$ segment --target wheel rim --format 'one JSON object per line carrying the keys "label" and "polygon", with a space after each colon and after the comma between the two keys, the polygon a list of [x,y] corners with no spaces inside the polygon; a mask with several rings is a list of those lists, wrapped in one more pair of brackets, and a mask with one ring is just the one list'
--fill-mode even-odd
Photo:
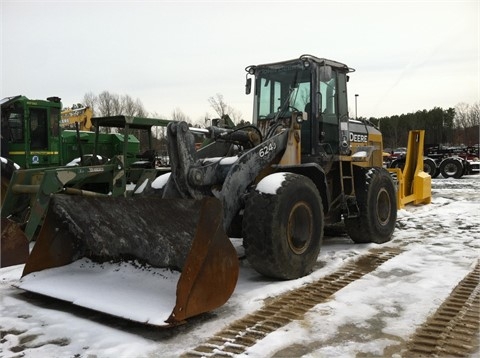
{"label": "wheel rim", "polygon": [[448,175],[452,176],[456,174],[457,172],[457,166],[453,163],[447,163],[444,168],[444,172]]}
{"label": "wheel rim", "polygon": [[312,238],[313,226],[313,216],[311,208],[304,202],[300,202],[295,204],[295,205],[290,212],[287,230],[287,238],[290,249],[296,254],[301,254],[306,251]]}
{"label": "wheel rim", "polygon": [[391,204],[390,197],[386,189],[382,188],[379,192],[377,196],[377,211],[376,209],[377,215],[377,219],[380,224],[380,225],[384,226],[388,224],[390,219],[391,213]]}

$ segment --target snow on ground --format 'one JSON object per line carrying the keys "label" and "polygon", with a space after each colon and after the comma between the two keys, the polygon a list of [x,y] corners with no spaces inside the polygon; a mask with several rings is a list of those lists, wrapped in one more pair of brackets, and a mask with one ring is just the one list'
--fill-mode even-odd
{"label": "snow on ground", "polygon": [[[306,357],[352,357],[362,353],[366,356],[388,356],[389,348],[405,341],[428,316],[433,313],[456,285],[476,264],[480,251],[480,177],[470,176],[460,179],[434,179],[432,204],[424,206],[408,206],[398,213],[397,228],[392,241],[384,245],[402,248],[402,252],[373,271],[336,292],[330,299],[309,311],[303,320],[293,322],[274,332],[247,350],[243,357],[301,356]],[[263,277],[248,266],[248,262],[242,261],[239,282],[233,295],[225,305],[212,312],[190,320],[186,325],[167,330],[142,325],[104,315],[59,301],[26,293],[13,286],[19,279],[24,265],[0,269],[0,357],[175,357],[200,344],[233,321],[261,307],[264,299],[315,280],[333,272],[346,263],[378,246],[373,244],[355,245],[345,236],[325,238],[315,271],[310,275],[298,280],[278,282]],[[135,304],[130,303],[126,310],[136,310]]]}

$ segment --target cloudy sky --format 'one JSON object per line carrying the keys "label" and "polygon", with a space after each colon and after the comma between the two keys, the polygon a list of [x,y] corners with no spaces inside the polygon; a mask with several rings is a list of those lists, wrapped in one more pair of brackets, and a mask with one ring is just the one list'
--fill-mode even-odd
{"label": "cloudy sky", "polygon": [[252,97],[244,94],[245,66],[295,58],[308,54],[340,61],[357,70],[351,75],[348,89],[350,114],[354,116],[354,95],[358,94],[358,116],[379,117],[438,107],[447,108],[462,102],[472,104],[480,100],[480,1],[188,1],[90,1],[84,0],[44,1],[0,0],[1,56],[0,98],[21,94],[33,99],[42,99],[55,95],[61,97],[65,107],[82,101],[85,93],[107,91],[140,99],[148,111],[167,118],[178,108],[194,121],[204,118],[207,113],[214,114],[207,99],[220,92],[228,104],[242,113],[245,120],[251,119]]}

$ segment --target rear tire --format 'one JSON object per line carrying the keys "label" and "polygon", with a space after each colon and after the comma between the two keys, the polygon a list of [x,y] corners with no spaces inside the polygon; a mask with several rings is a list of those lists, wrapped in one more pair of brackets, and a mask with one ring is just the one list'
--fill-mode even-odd
{"label": "rear tire", "polygon": [[358,217],[344,219],[347,232],[351,239],[356,243],[375,243],[379,244],[384,243],[390,240],[395,227],[397,215],[397,210],[396,195],[394,183],[388,171],[382,168],[372,168],[364,175],[362,175],[363,170],[356,171],[357,176],[355,183],[355,188],[357,196],[357,201],[360,213]]}
{"label": "rear tire", "polygon": [[448,158],[444,160],[443,160],[441,164],[440,165],[440,172],[444,178],[448,178],[452,177],[456,179],[461,178],[464,170],[462,162],[460,160],[452,158]]}
{"label": "rear tire", "polygon": [[390,167],[391,168],[398,168],[402,170],[403,171],[405,164],[405,159],[403,158],[401,159],[396,159],[391,162]]}
{"label": "rear tire", "polygon": [[439,171],[434,160],[430,158],[425,158],[423,162],[424,164],[424,166],[423,171],[428,174],[433,178],[435,178],[438,176],[439,172]]}
{"label": "rear tire", "polygon": [[246,257],[252,266],[260,273],[266,276],[282,279],[295,279],[309,274],[316,262],[320,251],[322,241],[324,222],[322,201],[315,184],[307,177],[291,173],[284,173],[284,179],[275,194],[270,194],[255,192],[247,199],[244,212],[243,229],[243,234]]}

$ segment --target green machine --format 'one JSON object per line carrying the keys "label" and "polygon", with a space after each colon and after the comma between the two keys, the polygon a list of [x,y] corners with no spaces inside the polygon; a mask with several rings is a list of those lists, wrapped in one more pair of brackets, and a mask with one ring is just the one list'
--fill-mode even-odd
{"label": "green machine", "polygon": [[[67,130],[62,130],[60,125],[62,105],[59,97],[50,97],[45,100],[31,100],[24,96],[7,97],[0,101],[1,113],[2,157],[10,160],[22,168],[26,169],[64,166],[85,153],[92,153],[96,139],[98,147],[97,155],[109,158],[123,153],[124,138],[122,134],[116,133],[104,133],[96,136],[94,132]],[[128,152],[134,153],[140,151],[140,144],[136,137],[128,135]]]}
{"label": "green machine", "polygon": [[[155,168],[156,153],[152,145],[152,126],[166,126],[170,121],[162,119],[122,116],[91,118],[96,132],[62,130],[59,126],[61,103],[59,98],[50,98],[46,101],[32,101],[22,96],[2,100],[2,173],[2,233],[1,239],[2,257],[0,261],[0,268],[25,261],[25,248],[35,236],[49,207],[51,193],[88,196],[107,196],[112,197],[133,195],[140,186],[152,181],[168,168]],[[148,149],[140,153],[140,142],[130,131],[141,134],[142,130],[148,133]],[[24,249],[9,250],[8,248],[20,244]],[[18,259],[12,252],[23,252]],[[103,133],[102,128],[110,128],[110,133]],[[129,182],[134,184],[127,189]]]}

